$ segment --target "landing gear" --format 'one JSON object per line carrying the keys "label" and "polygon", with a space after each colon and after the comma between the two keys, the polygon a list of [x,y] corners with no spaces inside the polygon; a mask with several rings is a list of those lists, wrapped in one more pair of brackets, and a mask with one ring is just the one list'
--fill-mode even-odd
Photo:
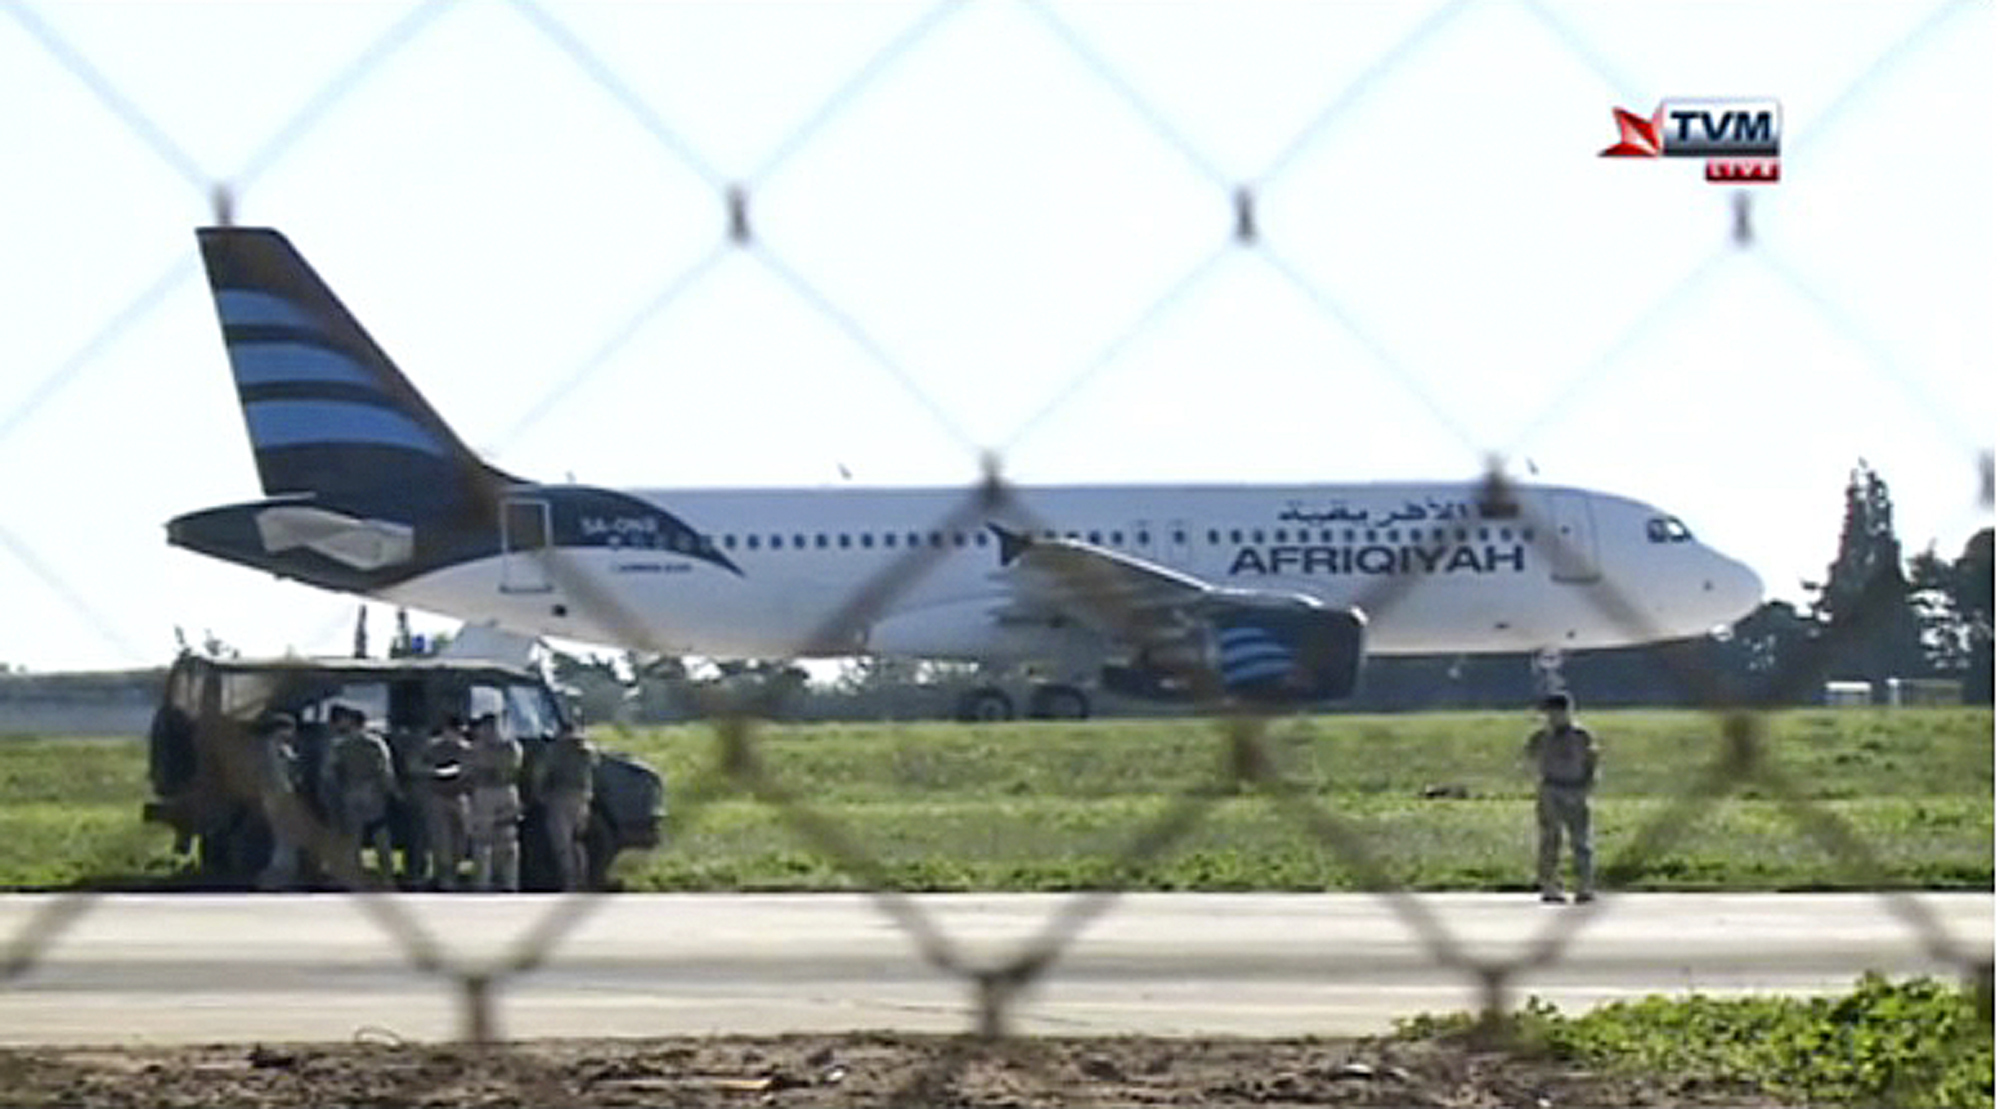
{"label": "landing gear", "polygon": [[956,707],[955,717],[962,722],[1004,722],[1013,719],[1014,713],[1013,701],[1004,690],[990,686],[976,688],[962,695]]}
{"label": "landing gear", "polygon": [[1531,666],[1539,695],[1548,695],[1565,692],[1568,687],[1563,673],[1564,655],[1559,648],[1544,647],[1532,657]]}
{"label": "landing gear", "polygon": [[1060,684],[1049,684],[1036,687],[1030,696],[1028,714],[1029,718],[1055,720],[1082,720],[1090,716],[1090,701],[1085,691],[1075,686]]}

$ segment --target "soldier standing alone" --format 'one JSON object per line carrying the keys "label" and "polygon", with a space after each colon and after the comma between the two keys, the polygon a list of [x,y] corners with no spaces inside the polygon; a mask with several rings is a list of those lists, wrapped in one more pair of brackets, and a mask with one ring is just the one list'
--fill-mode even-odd
{"label": "soldier standing alone", "polygon": [[1557,876],[1562,836],[1567,834],[1574,857],[1577,903],[1594,900],[1593,852],[1589,795],[1597,780],[1599,750],[1593,735],[1573,722],[1574,701],[1566,692],[1546,696],[1540,704],[1547,723],[1530,737],[1523,752],[1538,775],[1537,818],[1539,833],[1537,876],[1543,902],[1562,903],[1566,900]]}
{"label": "soldier standing alone", "polygon": [[595,747],[573,726],[567,724],[536,761],[533,772],[533,794],[542,811],[542,817],[554,859],[561,890],[572,891],[584,888],[587,872],[587,862],[581,837],[592,801],[592,780],[597,758]]}

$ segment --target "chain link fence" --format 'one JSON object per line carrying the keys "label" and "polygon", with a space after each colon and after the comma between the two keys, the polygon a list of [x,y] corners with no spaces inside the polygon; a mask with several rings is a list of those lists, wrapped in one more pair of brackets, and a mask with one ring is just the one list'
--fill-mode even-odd
{"label": "chain link fence", "polygon": [[[256,207],[268,181],[311,152],[318,135],[419,41],[448,39],[473,8],[488,22],[501,17],[631,126],[630,136],[696,180],[709,205],[682,214],[715,227],[715,242],[666,274],[569,370],[528,386],[532,399],[498,441],[515,442],[615,361],[638,334],[710,291],[731,264],[749,263],[826,324],[947,441],[982,461],[983,472],[938,530],[976,530],[998,510],[1027,515],[1007,474],[1010,451],[1102,379],[1132,345],[1156,338],[1225,264],[1246,258],[1293,292],[1366,357],[1342,373],[1399,391],[1471,456],[1493,459],[1466,487],[1484,501],[1510,502],[1515,488],[1501,463],[1580,394],[1632,369],[1634,352],[1663,340],[1662,325],[1728,261],[1750,257],[1789,298],[1791,308],[1860,352],[1882,386],[1932,414],[1939,437],[1957,444],[1966,469],[1931,477],[1990,507],[1992,454],[1975,427],[1806,264],[1760,233],[1761,209],[1784,194],[1740,192],[1713,226],[1685,232],[1714,244],[1537,408],[1514,443],[1482,442],[1430,379],[1380,337],[1345,289],[1366,275],[1322,278],[1340,259],[1301,260],[1264,202],[1329,131],[1365,124],[1374,94],[1421,56],[1498,10],[1540,36],[1535,50],[1572,59],[1635,107],[1663,92],[1629,82],[1623,67],[1642,63],[1598,42],[1578,14],[1546,3],[1438,4],[1359,59],[1319,110],[1252,173],[1207,148],[1145,84],[1130,76],[1071,6],[1038,0],[978,5],[946,2],[899,10],[900,23],[759,157],[714,156],[614,60],[601,36],[580,30],[569,5],[547,2],[409,4],[234,161],[197,155],[41,4],[4,0],[0,27],[25,38],[118,124],[124,141],[167,169],[222,222]],[[916,63],[953,24],[995,7],[1025,16],[1013,25],[1112,93],[1127,126],[1165,149],[1212,199],[1216,239],[1185,267],[1155,276],[1158,292],[1066,375],[1007,435],[974,430],[876,331],[881,324],[763,229],[766,197],[813,183],[790,180],[802,158],[896,70]],[[1215,675],[1191,663],[1178,677],[1210,695],[1220,770],[1131,833],[1103,866],[1096,890],[1069,898],[1038,934],[997,963],[971,957],[917,898],[898,891],[867,843],[766,767],[758,735],[775,702],[718,700],[707,706],[714,744],[705,775],[676,796],[667,842],[721,797],[745,794],[771,807],[802,843],[832,859],[909,936],[923,961],[964,984],[982,1037],[1006,1036],[1022,992],[1047,978],[1083,930],[1117,906],[1128,877],[1180,847],[1226,797],[1259,796],[1384,900],[1435,961],[1438,974],[1477,983],[1491,1012],[1510,1006],[1523,976],[1559,961],[1602,909],[1593,903],[1554,913],[1524,951],[1499,961],[1478,955],[1374,856],[1366,830],[1287,777],[1271,747],[1276,716],[1223,698]],[[1834,626],[1750,703],[1698,667],[1673,676],[1712,715],[1712,747],[1691,764],[1683,786],[1603,869],[1608,887],[1689,833],[1718,801],[1750,787],[1781,801],[1788,821],[1862,883],[1889,874],[1879,850],[1769,758],[1764,706],[1795,702],[1827,653],[1868,627]],[[411,966],[458,994],[466,1040],[496,1039],[503,989],[551,960],[603,900],[593,895],[564,895],[497,961],[466,961],[395,896],[383,895],[307,811],[293,803],[279,818],[373,918]],[[1946,3],[1897,28],[1800,135],[1786,134],[1786,158],[1809,158],[1850,112],[1972,21],[1970,4]],[[0,420],[0,442],[52,417],[52,407],[190,277],[178,258],[71,353],[45,366]],[[130,655],[145,657],[68,571],[11,521],[0,519],[0,553],[41,584],[60,609]],[[808,643],[850,641],[945,556],[939,548],[911,547],[854,595]],[[548,579],[632,647],[665,652],[650,627],[555,548],[538,552]],[[1991,990],[1992,957],[1955,938],[1923,901],[1905,892],[1881,894],[1928,953]],[[0,983],[27,974],[93,902],[80,894],[55,898],[4,945]],[[1081,564],[1063,585],[1108,622],[1144,626],[1113,582]],[[1621,582],[1591,586],[1592,605],[1635,639],[1653,639],[1651,624]],[[1426,587],[1422,576],[1383,577],[1359,607],[1389,613]],[[1562,559],[1560,531],[1519,504],[1541,559]],[[494,515],[464,526],[497,532],[506,489],[494,487],[483,502]],[[258,768],[242,765],[230,776],[254,797]]]}

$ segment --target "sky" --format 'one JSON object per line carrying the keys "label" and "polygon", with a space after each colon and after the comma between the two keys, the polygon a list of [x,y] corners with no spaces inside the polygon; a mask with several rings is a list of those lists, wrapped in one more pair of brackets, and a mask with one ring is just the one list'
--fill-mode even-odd
{"label": "sky", "polygon": [[[1905,548],[1954,554],[1993,511],[1979,496],[1995,429],[1994,6],[1987,3],[1470,3],[686,2],[0,2],[0,506],[0,663],[40,670],[156,665],[208,631],[248,653],[347,650],[356,603],[168,547],[162,525],[178,512],[260,496],[192,233],[225,194],[236,222],[283,229],[465,441],[511,472],[615,486],[972,484],[990,453],[1007,477],[1027,482],[1471,480],[1495,457],[1514,475],[1627,494],[1666,508],[1793,601],[1833,558],[1848,471],[1864,457],[1889,483]],[[1705,183],[1699,162],[1603,159],[1617,106],[1647,115],[1662,97],[1773,97],[1783,105],[1782,181],[1742,190]],[[1238,192],[1254,198],[1255,241],[1236,238]],[[730,190],[744,197],[749,239],[729,238]]]}

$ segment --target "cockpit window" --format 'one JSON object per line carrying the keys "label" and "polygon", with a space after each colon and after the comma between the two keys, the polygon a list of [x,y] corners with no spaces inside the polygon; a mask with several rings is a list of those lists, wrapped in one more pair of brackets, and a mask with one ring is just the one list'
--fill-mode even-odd
{"label": "cockpit window", "polygon": [[1691,541],[1692,535],[1688,528],[1677,518],[1668,516],[1650,518],[1646,524],[1648,540],[1653,543],[1681,543]]}

